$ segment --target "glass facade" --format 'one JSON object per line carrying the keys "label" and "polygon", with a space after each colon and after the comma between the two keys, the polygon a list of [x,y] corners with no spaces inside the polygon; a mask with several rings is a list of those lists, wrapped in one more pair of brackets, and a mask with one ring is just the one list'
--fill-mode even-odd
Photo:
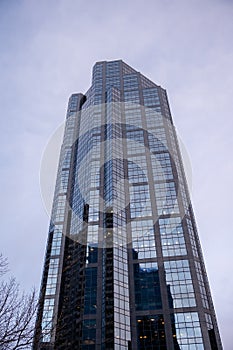
{"label": "glass facade", "polygon": [[51,219],[33,350],[65,350],[69,349],[92,350],[130,350],[153,349],[183,350],[222,349],[221,343],[193,213],[185,177],[176,134],[165,90],[122,61],[98,62],[93,69],[92,85],[86,94],[73,94],[69,99],[64,137],[60,157]]}

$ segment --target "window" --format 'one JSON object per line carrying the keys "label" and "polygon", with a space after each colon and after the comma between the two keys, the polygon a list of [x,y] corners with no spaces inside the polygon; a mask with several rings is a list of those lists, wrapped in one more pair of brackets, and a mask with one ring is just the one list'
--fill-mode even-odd
{"label": "window", "polygon": [[140,104],[138,103],[140,102],[139,95],[139,91],[137,90],[133,90],[129,91],[125,91],[124,94],[124,101],[127,102],[132,102]]}
{"label": "window", "polygon": [[148,137],[149,145],[150,152],[154,152],[167,151],[167,143],[166,136],[164,128],[158,128],[148,133]]}
{"label": "window", "polygon": [[163,350],[167,350],[166,342],[165,337],[164,321],[163,316],[162,314],[157,314],[155,315],[148,315],[138,316],[137,319],[138,346],[138,350],[152,350],[156,349]]}
{"label": "window", "polygon": [[173,315],[171,317],[173,324],[173,333],[174,345],[179,345],[182,350],[189,350],[193,349],[198,350],[204,350],[200,325],[198,314],[195,312],[189,312],[185,313],[176,313]]}
{"label": "window", "polygon": [[[137,159],[136,157],[134,158],[130,158],[130,160],[128,162],[128,178],[130,183],[140,183],[147,182],[147,175],[146,160],[144,159],[138,163],[137,164]],[[145,165],[142,167],[140,166]]]}
{"label": "window", "polygon": [[131,221],[132,235],[132,237],[133,259],[137,259],[152,258],[156,257],[156,253],[155,240],[154,234],[153,221],[151,220],[141,220],[139,221]]}
{"label": "window", "polygon": [[130,206],[131,218],[150,216],[152,215],[150,199],[149,186],[147,185],[136,185],[130,187]]}
{"label": "window", "polygon": [[142,121],[141,112],[140,108],[138,108],[135,104],[135,108],[127,109],[125,111],[126,127],[127,131],[132,130],[138,129],[142,127]]}
{"label": "window", "polygon": [[158,213],[159,215],[176,214],[174,213],[179,214],[179,209],[177,199],[177,195],[176,191],[175,184],[174,182],[162,182],[160,183],[156,183],[155,185],[155,189],[156,201]]}
{"label": "window", "polygon": [[193,253],[195,257],[198,257],[198,252],[196,243],[195,238],[195,234],[194,232],[192,223],[190,219],[188,218],[186,218],[188,230],[191,243]]}
{"label": "window", "polygon": [[135,304],[136,310],[147,310],[158,309],[162,308],[161,296],[159,280],[158,268],[157,263],[153,262],[151,263],[140,263],[134,264],[134,272],[135,294]]}
{"label": "window", "polygon": [[165,272],[167,285],[168,297],[169,303],[171,308],[188,307],[192,307],[196,306],[196,304],[193,285],[188,261],[186,260],[177,260],[175,261],[170,261],[164,262]]}
{"label": "window", "polygon": [[125,91],[130,90],[134,90],[138,88],[138,83],[137,74],[131,74],[127,75],[124,75],[123,78],[124,89]]}
{"label": "window", "polygon": [[183,230],[180,217],[175,217],[177,218],[173,218],[159,219],[159,223],[161,238],[163,256],[172,256],[185,255],[187,254],[185,242],[184,237]]}
{"label": "window", "polygon": [[85,269],[85,284],[84,303],[84,314],[94,314],[96,313],[97,293],[97,268],[95,267],[89,267]]}
{"label": "window", "polygon": [[85,350],[95,350],[96,332],[96,320],[94,319],[90,319],[88,320],[83,320],[82,339],[82,349]]}
{"label": "window", "polygon": [[203,306],[208,309],[209,308],[209,304],[208,300],[205,286],[203,276],[200,262],[195,261],[195,265],[196,269],[198,282],[199,284],[201,297]]}
{"label": "window", "polygon": [[167,153],[161,153],[152,155],[151,158],[152,165],[152,169],[154,180],[155,181],[164,181],[173,179],[173,174],[172,170],[170,157],[169,153],[165,152]]}
{"label": "window", "polygon": [[145,149],[144,140],[143,130],[136,130],[138,131],[133,131],[127,132],[127,144],[128,154],[137,154],[145,153]]}
{"label": "window", "polygon": [[42,319],[42,341],[44,342],[48,342],[51,340],[52,322],[53,315],[54,305],[55,300],[53,298],[49,298],[44,300],[43,312]]}
{"label": "window", "polygon": [[157,88],[150,88],[146,89],[143,89],[143,91],[144,105],[149,107],[157,105],[161,104],[160,103],[158,92]]}
{"label": "window", "polygon": [[92,190],[91,192],[90,190],[89,208],[89,220],[90,222],[94,221],[98,221],[99,219],[99,190]]}

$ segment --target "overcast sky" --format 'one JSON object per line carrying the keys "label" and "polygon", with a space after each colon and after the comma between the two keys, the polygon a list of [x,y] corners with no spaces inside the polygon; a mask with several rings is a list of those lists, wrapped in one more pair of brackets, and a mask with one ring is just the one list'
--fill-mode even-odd
{"label": "overcast sky", "polygon": [[21,283],[22,289],[29,290],[34,285],[39,288],[49,220],[41,200],[39,180],[40,164],[44,149],[52,133],[64,119],[68,98],[74,92],[85,92],[90,84],[92,66],[96,61],[121,59],[167,90],[174,121],[191,159],[193,180],[192,197],[209,279],[225,350],[232,350],[233,300],[232,258],[233,230],[229,218],[233,215],[231,199],[232,195],[233,101],[232,95],[233,85],[232,71],[233,61],[233,0],[143,0],[114,0],[87,1],[75,0],[0,0],[0,75],[1,135],[0,139],[1,193],[1,251],[9,258],[11,271]]}

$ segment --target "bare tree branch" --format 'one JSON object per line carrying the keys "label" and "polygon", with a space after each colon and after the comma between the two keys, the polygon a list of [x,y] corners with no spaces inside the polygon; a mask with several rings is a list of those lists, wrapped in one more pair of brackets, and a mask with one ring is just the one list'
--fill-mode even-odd
{"label": "bare tree branch", "polygon": [[[35,321],[37,306],[37,302],[36,293],[34,288],[30,294],[20,293],[18,284],[13,277],[6,281],[1,280],[0,283],[0,350],[11,350],[20,349],[25,350],[31,348],[33,338]],[[2,277],[7,271],[8,266],[7,261],[1,254],[0,257],[0,276]]]}
{"label": "bare tree branch", "polygon": [[8,259],[4,257],[3,256],[1,252],[0,257],[0,277],[2,276],[9,271],[8,266]]}

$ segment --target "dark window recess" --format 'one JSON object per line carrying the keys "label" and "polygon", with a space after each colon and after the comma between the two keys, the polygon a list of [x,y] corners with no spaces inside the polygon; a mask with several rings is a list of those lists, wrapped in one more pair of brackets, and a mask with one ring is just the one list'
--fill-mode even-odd
{"label": "dark window recess", "polygon": [[113,214],[112,212],[108,212],[106,213],[105,214],[105,222],[106,228],[113,228]]}
{"label": "dark window recess", "polygon": [[208,330],[211,347],[211,350],[218,350],[217,341],[216,343],[216,338],[215,334],[214,329],[209,329],[211,330]]}
{"label": "dark window recess", "polygon": [[105,214],[106,239],[106,244],[107,248],[106,248],[104,253],[105,259],[105,345],[106,349],[113,349],[114,345],[114,340],[113,342],[114,336],[114,293],[113,270],[113,256],[112,239],[113,217],[112,209],[110,207]]}
{"label": "dark window recess", "polygon": [[97,246],[89,245],[87,249],[88,249],[88,254],[87,259],[89,264],[92,263],[97,263],[98,255],[98,248]]}
{"label": "dark window recess", "polygon": [[84,206],[83,213],[83,221],[87,223],[88,222],[89,210],[89,204],[85,204]]}
{"label": "dark window recess", "polygon": [[96,314],[97,294],[97,269],[98,268],[95,267],[91,268],[86,268],[85,271],[85,284],[84,303],[84,314]]}
{"label": "dark window recess", "polygon": [[139,264],[135,264],[134,267],[135,294],[136,310],[142,310],[161,309],[162,307],[161,295],[160,288],[158,270],[154,269],[148,270],[140,268]]}
{"label": "dark window recess", "polygon": [[137,318],[137,322],[138,344],[138,350],[152,350],[156,349],[165,350],[167,349],[166,342],[163,315],[159,314],[161,315],[157,315],[139,316]]}

